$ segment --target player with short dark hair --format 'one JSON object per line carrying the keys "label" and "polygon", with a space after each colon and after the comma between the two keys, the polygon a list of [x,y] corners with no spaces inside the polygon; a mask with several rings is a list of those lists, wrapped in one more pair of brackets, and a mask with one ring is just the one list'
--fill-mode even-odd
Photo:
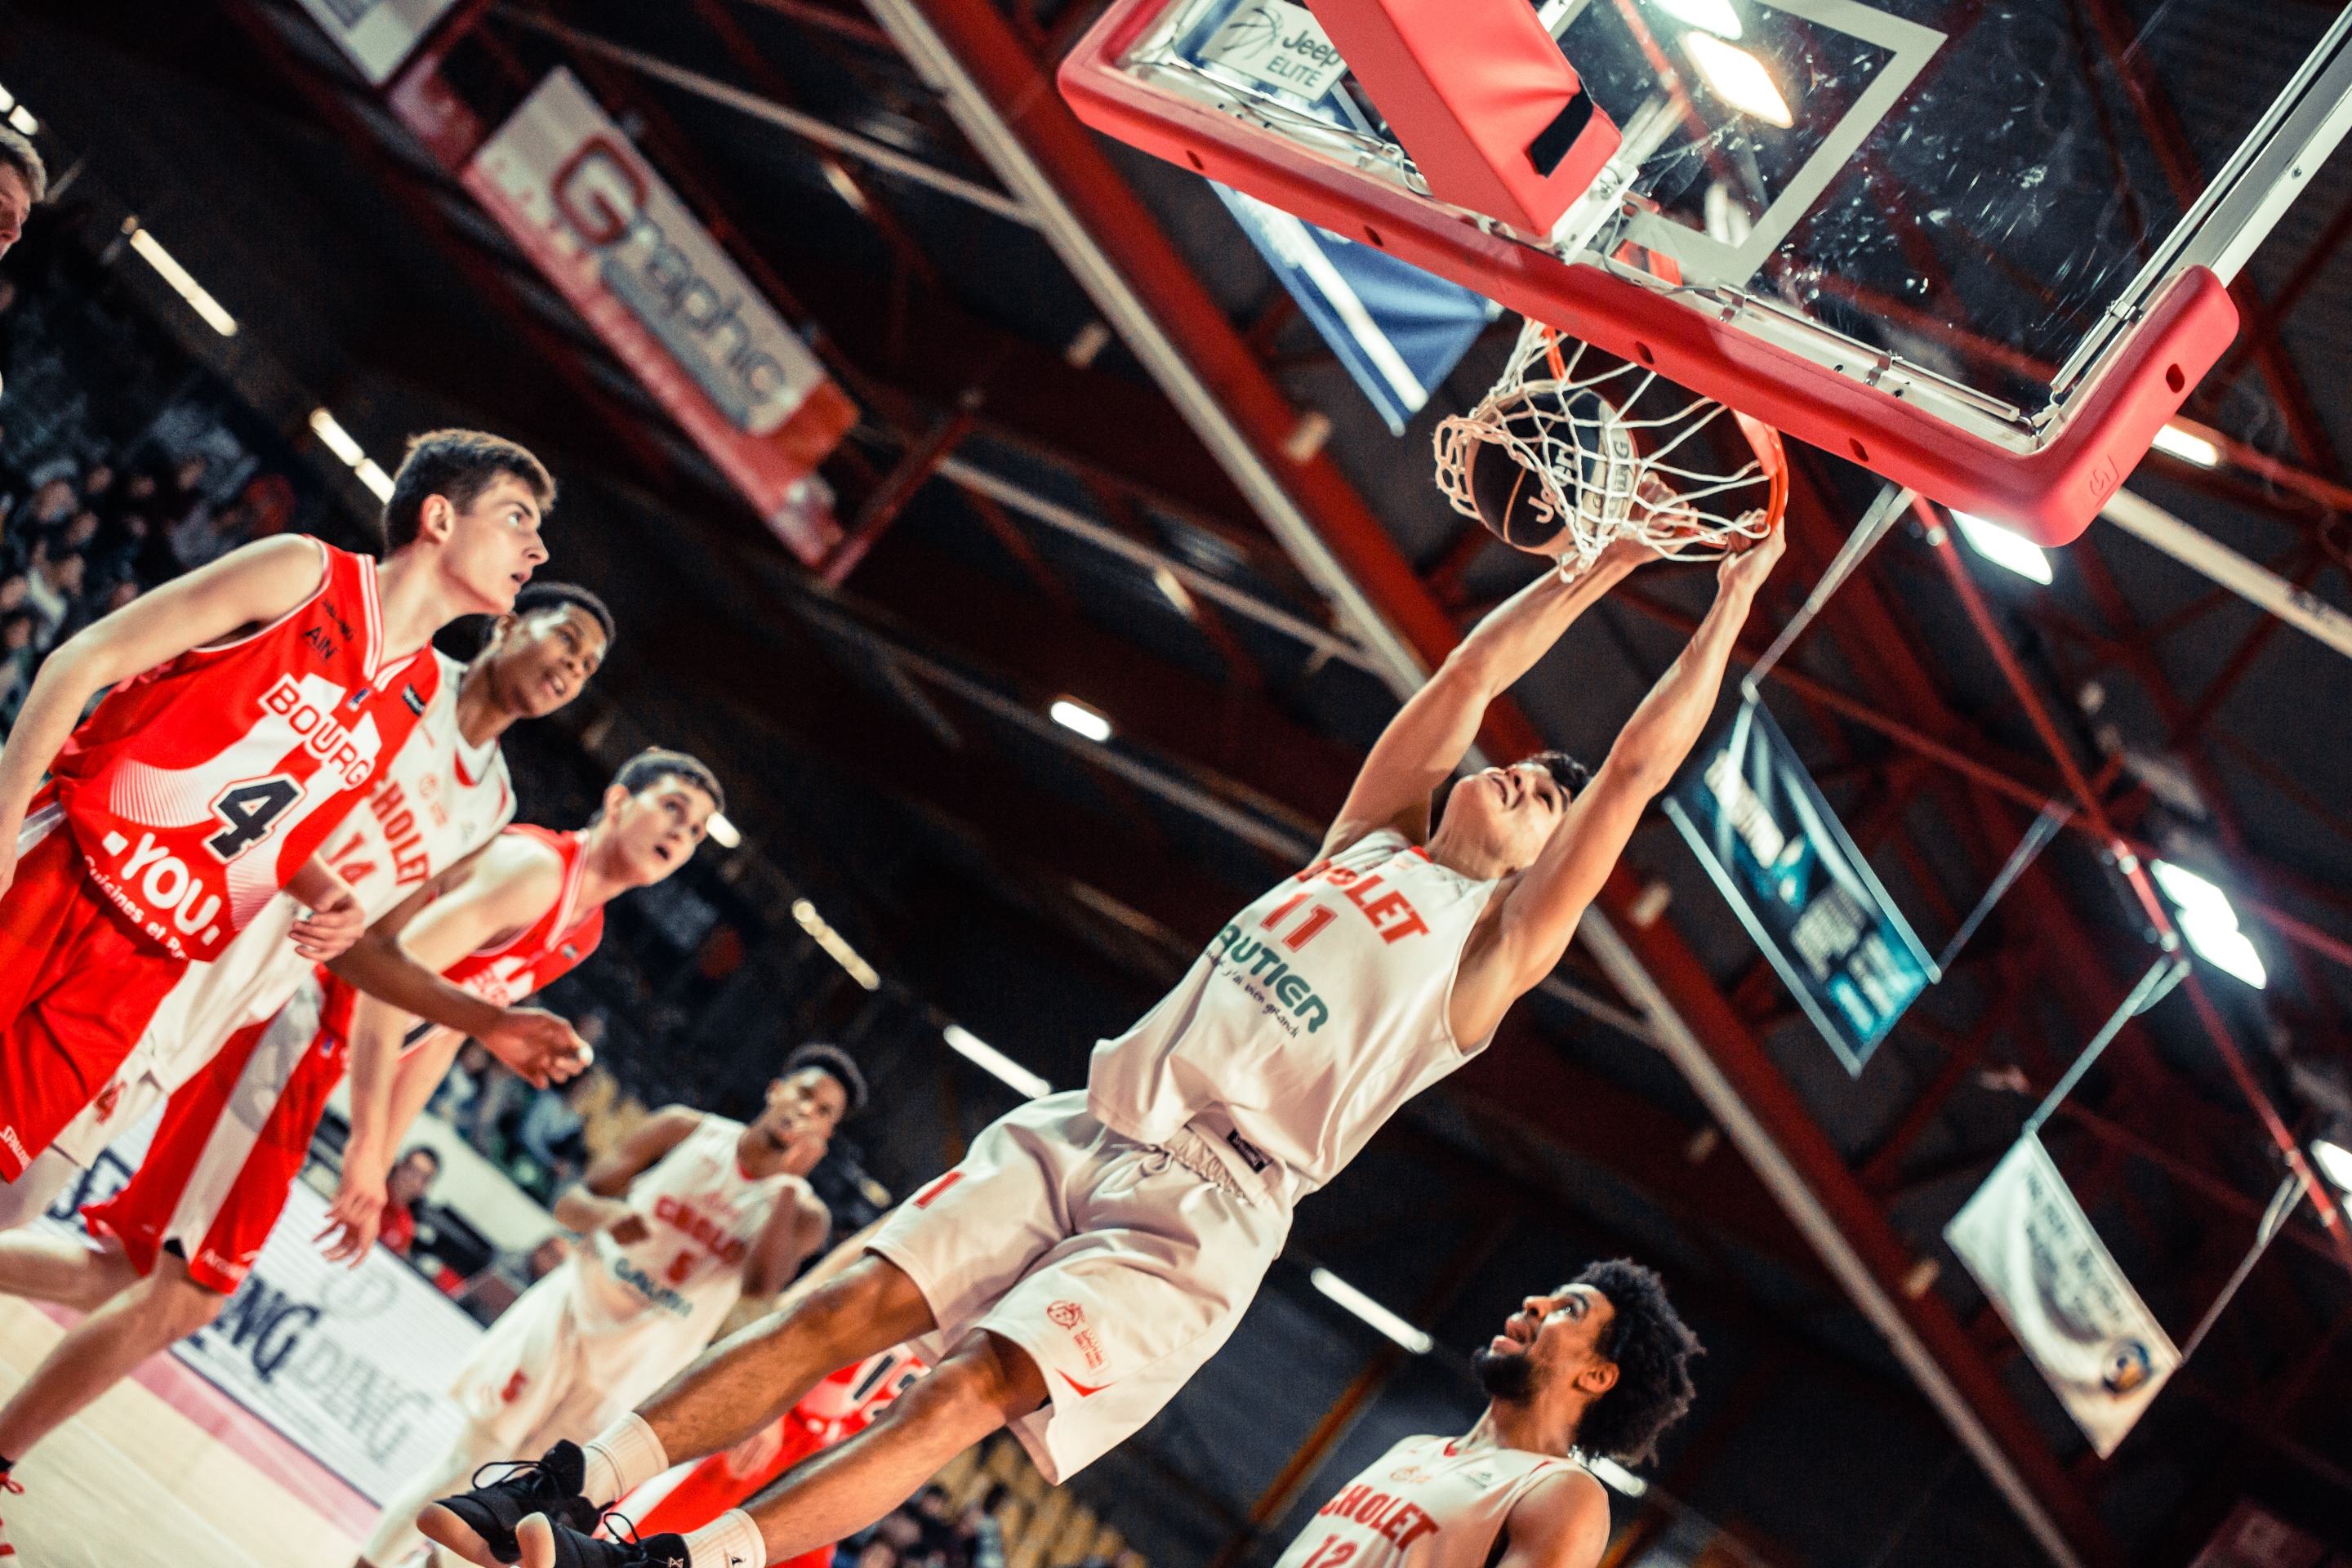
{"label": "player with short dark hair", "polygon": [[[324,960],[348,946],[364,919],[352,890],[318,855],[436,701],[442,673],[428,639],[460,614],[505,615],[546,552],[539,533],[551,489],[535,458],[499,437],[444,431],[418,441],[402,468],[409,515],[381,563],[295,534],[257,542],[144,595],[60,644],[44,661],[0,756],[0,1180],[15,1181],[113,1076],[190,964],[215,962],[285,889],[312,912],[289,933],[307,956]],[[84,707],[112,687],[86,720]]]}
{"label": "player with short dark hair", "polygon": [[1278,1559],[1275,1568],[1344,1563],[1355,1568],[1597,1568],[1608,1544],[1611,1513],[1602,1486],[1579,1459],[1606,1458],[1629,1465],[1652,1458],[1660,1434],[1688,1409],[1694,1395],[1686,1363],[1702,1350],[1668,1302],[1656,1274],[1627,1258],[1595,1264],[1548,1296],[1530,1296],[1471,1362],[1490,1402],[1477,1422],[1463,1436],[1404,1437],[1339,1490]]}
{"label": "player with short dark hair", "polygon": [[[1486,1047],[1511,1005],[1551,973],[1654,796],[1672,780],[1711,714],[1738,635],[1784,542],[1779,531],[1719,567],[1716,601],[1680,656],[1633,712],[1587,786],[1572,795],[1545,758],[1486,769],[1455,783],[1433,831],[1432,800],[1470,752],[1486,709],[1649,552],[1633,543],[1610,548],[1583,574],[1548,573],[1485,618],[1387,726],[1361,769],[1316,860],[1236,914],[1163,1001],[1125,1034],[1097,1046],[1087,1090],[1034,1100],[981,1133],[961,1163],[904,1205],[872,1239],[866,1258],[793,1308],[727,1340],[668,1388],[581,1450],[565,1445],[424,1519],[426,1533],[478,1564],[600,1568],[675,1562],[698,1568],[762,1568],[877,1520],[967,1446],[1009,1426],[1050,1482],[1058,1483],[1140,1427],[1229,1337],[1287,1236],[1292,1205],[1330,1181],[1404,1103]],[[834,1369],[904,1342],[936,1367],[866,1431],[805,1461],[748,1504],[687,1535],[608,1542],[582,1534],[583,1514],[683,1459],[722,1450],[760,1429]]]}
{"label": "player with short dark hair", "polygon": [[552,509],[556,500],[556,482],[535,455],[517,443],[488,432],[450,427],[412,436],[380,517],[389,552],[400,551],[417,538],[430,500],[439,496],[461,510],[472,505],[489,487],[505,478],[529,489],[541,513]]}
{"label": "player with short dark hair", "polygon": [[467,1421],[444,1461],[415,1478],[387,1507],[358,1558],[362,1568],[391,1568],[421,1544],[415,1517],[434,1497],[502,1454],[584,1440],[677,1372],[709,1342],[740,1295],[774,1296],[825,1242],[832,1223],[826,1207],[804,1181],[864,1086],[854,1062],[833,1047],[793,1052],[750,1125],[676,1104],[653,1114],[556,1201],[557,1221],[583,1238],[568,1259],[506,1310],[457,1376],[451,1392]]}

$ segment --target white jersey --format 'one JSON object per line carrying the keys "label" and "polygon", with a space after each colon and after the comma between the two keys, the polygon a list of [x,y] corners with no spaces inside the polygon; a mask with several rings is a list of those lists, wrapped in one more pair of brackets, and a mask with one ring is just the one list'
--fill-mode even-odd
{"label": "white jersey", "polygon": [[1484,1047],[1454,1041],[1447,1014],[1462,949],[1498,883],[1470,879],[1438,865],[1400,834],[1384,828],[1276,887],[1232,920],[1172,991],[1125,1035],[1097,1044],[1089,1069],[1088,1111],[1127,1138],[1157,1145],[1207,1111],[1213,1134],[1220,1113],[1251,1148],[1233,1147],[1265,1181],[1268,1156],[1295,1178],[1291,1200],[1333,1178],[1401,1106]]}
{"label": "white jersey", "polygon": [[1322,1507],[1278,1560],[1276,1568],[1486,1568],[1511,1510],[1533,1486],[1549,1476],[1578,1468],[1569,1459],[1487,1445],[1464,1449],[1459,1439],[1419,1436],[1400,1441]]}
{"label": "white jersey", "polygon": [[[442,666],[438,689],[407,742],[378,777],[366,800],[327,838],[319,854],[352,887],[370,921],[388,910],[426,879],[495,837],[515,813],[514,791],[498,743],[467,747],[457,727],[457,695],[465,667],[436,650]],[[190,964],[103,1092],[58,1136],[54,1147],[86,1167],[118,1134],[201,1070],[233,1033],[276,1016],[315,966],[297,952],[289,934],[303,909],[289,894],[279,893],[212,963]]]}
{"label": "white jersey", "polygon": [[689,1358],[710,1338],[740,1296],[748,1252],[778,1204],[812,1191],[801,1178],[782,1173],[753,1179],[741,1169],[735,1148],[745,1124],[707,1113],[694,1131],[632,1184],[624,1200],[646,1221],[647,1235],[625,1246],[601,1228],[575,1257],[571,1292],[572,1313],[580,1333],[590,1338],[628,1336],[632,1358],[658,1353],[638,1339],[675,1342]]}

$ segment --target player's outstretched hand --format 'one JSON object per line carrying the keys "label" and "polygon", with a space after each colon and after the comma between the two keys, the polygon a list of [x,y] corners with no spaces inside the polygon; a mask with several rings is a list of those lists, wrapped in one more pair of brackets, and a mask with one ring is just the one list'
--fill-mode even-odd
{"label": "player's outstretched hand", "polygon": [[593,1062],[593,1051],[564,1018],[543,1009],[532,1007],[509,1007],[498,1026],[479,1037],[480,1043],[497,1058],[537,1088],[571,1079]]}
{"label": "player's outstretched hand", "polygon": [[1753,597],[1786,550],[1786,529],[1784,524],[1774,528],[1760,540],[1743,552],[1725,556],[1717,568],[1719,592],[1738,592]]}
{"label": "player's outstretched hand", "polygon": [[382,1176],[370,1178],[356,1172],[347,1163],[341,1188],[328,1212],[327,1224],[313,1240],[321,1243],[328,1260],[356,1268],[366,1257],[376,1237],[387,1195]]}
{"label": "player's outstretched hand", "polygon": [[291,937],[299,953],[313,962],[326,963],[341,956],[365,932],[366,914],[358,899],[348,888],[339,888],[337,892],[292,925]]}

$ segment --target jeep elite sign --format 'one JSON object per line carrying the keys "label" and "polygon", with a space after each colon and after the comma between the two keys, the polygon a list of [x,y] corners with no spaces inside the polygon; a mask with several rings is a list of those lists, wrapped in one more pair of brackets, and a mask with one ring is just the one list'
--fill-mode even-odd
{"label": "jeep elite sign", "polygon": [[809,505],[810,476],[857,419],[857,408],[825,374],[814,356],[572,75],[558,68],[478,151],[461,173],[465,185],[795,552],[813,564],[839,539],[839,530],[823,505]]}

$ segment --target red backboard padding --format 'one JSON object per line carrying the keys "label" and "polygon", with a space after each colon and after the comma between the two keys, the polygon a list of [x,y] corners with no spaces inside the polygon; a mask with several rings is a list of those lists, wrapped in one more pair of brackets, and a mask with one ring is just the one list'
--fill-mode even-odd
{"label": "red backboard padding", "polygon": [[[1542,237],[1591,182],[1621,143],[1618,130],[1585,96],[1579,78],[1527,0],[1309,0],[1313,13],[1415,163],[1434,197]],[[1540,142],[1565,112],[1576,132],[1563,153]]]}

